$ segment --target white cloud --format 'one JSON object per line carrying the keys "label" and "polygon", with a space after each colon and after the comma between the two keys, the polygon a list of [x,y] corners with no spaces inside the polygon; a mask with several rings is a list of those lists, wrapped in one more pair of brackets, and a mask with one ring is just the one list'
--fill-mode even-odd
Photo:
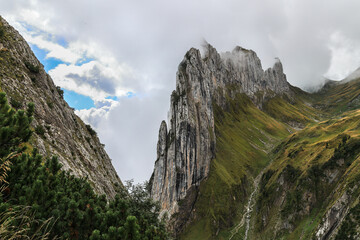
{"label": "white cloud", "polygon": [[122,79],[131,76],[131,74],[126,72],[121,66],[108,66],[96,61],[90,61],[79,66],[71,64],[72,65],[60,64],[55,68],[49,71],[50,74],[56,84],[66,89],[71,90],[83,95],[88,96],[95,100],[99,101],[109,96],[125,96],[127,92],[134,90],[130,89],[121,86]]}
{"label": "white cloud", "polygon": [[84,56],[84,52],[80,52],[80,49],[72,49],[66,48],[55,42],[53,37],[49,32],[50,28],[46,31],[42,31],[38,26],[43,24],[43,22],[48,22],[44,20],[39,20],[40,15],[37,11],[26,9],[28,10],[22,10],[23,15],[18,16],[12,15],[7,18],[10,24],[16,28],[25,39],[29,43],[35,45],[41,49],[45,50],[48,52],[46,56],[48,58],[55,58],[67,63],[75,63],[81,60]]}
{"label": "white cloud", "polygon": [[331,79],[337,80],[341,80],[345,78],[350,74],[360,67],[360,42],[350,39],[345,36],[340,32],[335,32],[331,35],[328,47],[331,52],[331,63],[329,68],[325,76]]}
{"label": "white cloud", "polygon": [[156,149],[158,130],[161,122],[166,116],[163,111],[169,106],[169,97],[166,91],[160,92],[155,91],[144,97],[123,98],[119,99],[119,104],[114,107],[108,114],[106,118],[102,118],[97,124],[97,131],[100,139],[105,145],[106,150],[113,160],[113,164],[122,180],[126,180],[133,179],[137,182],[141,182],[145,180],[149,180],[156,158]]}
{"label": "white cloud", "polygon": [[96,108],[85,109],[77,110],[75,112],[85,123],[90,124],[97,130],[99,130],[99,124],[102,122],[107,120],[110,111],[116,107],[119,103],[116,101],[109,99],[104,99],[99,101],[95,101],[95,104]]}
{"label": "white cloud", "polygon": [[46,58],[55,58],[60,60],[64,62],[74,64],[84,59],[85,57],[83,52],[79,52],[79,50],[77,49],[66,48],[58,44],[46,39],[46,36],[42,35],[33,36],[35,35],[35,33],[31,34],[28,30],[28,33],[24,33],[23,36],[28,42],[35,45],[41,49],[48,51]]}
{"label": "white cloud", "polygon": [[102,99],[100,100],[94,102],[94,103],[97,109],[98,108],[109,107],[110,110],[113,107],[117,106],[119,102],[115,100],[111,99]]}
{"label": "white cloud", "polygon": [[[24,22],[39,29],[34,42],[49,50],[49,54],[70,64],[60,66],[51,72],[56,84],[89,96],[98,101],[111,93],[120,96],[131,90],[138,96],[130,99],[120,98],[120,104],[107,112],[102,104],[96,109],[78,112],[84,118],[98,126],[98,132],[122,178],[125,179],[133,177],[138,180],[145,180],[150,176],[156,155],[156,141],[160,120],[165,118],[169,103],[169,95],[175,87],[175,75],[177,68],[185,53],[191,47],[200,47],[203,37],[220,51],[232,50],[236,44],[257,52],[265,68],[272,65],[274,57],[280,57],[290,83],[297,86],[304,87],[319,85],[324,74],[329,77],[340,79],[359,65],[360,23],[358,19],[358,11],[360,4],[359,0],[329,1],[297,0],[288,1],[280,0],[267,1],[261,0],[232,0],[216,1],[198,0],[166,1],[162,0],[140,1],[108,0],[105,5],[103,1],[88,1],[84,0],[70,1],[0,0],[0,13],[23,34],[27,30],[19,22]],[[69,43],[64,49],[42,41],[56,43],[56,39],[41,34],[48,33],[52,36],[61,36]],[[85,57],[94,62],[75,66]],[[140,170],[135,164],[143,166],[145,170]]]}
{"label": "white cloud", "polygon": [[107,117],[109,110],[109,108],[108,107],[105,107],[101,108],[93,108],[87,109],[75,110],[75,112],[85,123],[90,124],[91,124],[96,130],[99,123],[103,119]]}
{"label": "white cloud", "polygon": [[[73,41],[64,46],[56,42],[56,36],[35,27],[41,24],[42,21],[33,21],[35,26],[31,26],[27,23],[21,22],[12,15],[11,19],[22,35],[28,42],[47,52],[46,58],[56,58],[67,64],[60,64],[49,72],[56,84],[68,90],[71,90],[83,95],[88,96],[97,101],[105,98],[110,95],[113,96],[125,96],[129,91],[136,92],[128,82],[136,78],[132,69],[124,63],[119,63],[115,57],[105,48],[92,41],[83,42],[81,41]],[[36,15],[35,19],[39,19],[35,11],[24,11],[31,13],[24,15],[31,17]]]}

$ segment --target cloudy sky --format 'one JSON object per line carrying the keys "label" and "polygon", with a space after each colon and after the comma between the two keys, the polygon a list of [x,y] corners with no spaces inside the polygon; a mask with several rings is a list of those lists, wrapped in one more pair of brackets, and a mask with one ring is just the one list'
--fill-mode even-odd
{"label": "cloudy sky", "polygon": [[320,85],[325,77],[336,80],[341,80],[360,66],[360,21],[359,17],[360,1],[356,0],[231,0],[196,0],[167,1],[163,0],[96,0],[0,0],[0,14],[24,36],[55,82],[65,90],[65,98],[81,118],[96,129],[122,180],[133,179],[138,183],[150,178],[156,156],[157,135],[161,120],[166,119],[171,91],[175,88],[175,79],[177,66],[190,46],[200,48],[204,39],[220,51],[232,50],[236,45],[255,50],[262,61],[263,68],[268,68],[273,64],[275,56],[281,58],[289,83],[304,88],[309,88]]}

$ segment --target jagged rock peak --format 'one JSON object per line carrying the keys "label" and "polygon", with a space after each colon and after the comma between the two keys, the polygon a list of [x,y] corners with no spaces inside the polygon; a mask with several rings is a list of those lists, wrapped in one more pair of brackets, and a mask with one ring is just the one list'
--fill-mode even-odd
{"label": "jagged rock peak", "polygon": [[[218,87],[224,88],[227,85],[235,85],[239,86],[239,91],[246,94],[257,104],[254,98],[254,94],[259,91],[267,92],[269,95],[272,92],[276,94],[281,94],[292,95],[286,76],[283,72],[283,68],[280,60],[277,57],[273,67],[264,71],[262,67],[261,61],[253,50],[246,49],[239,46],[235,47],[231,52],[218,53],[216,49],[208,43],[204,47],[204,55],[202,59],[199,50],[192,48],[187,52],[179,67],[178,75],[186,72],[186,66],[191,65],[202,71],[204,73],[208,72],[213,79],[210,83],[210,87],[213,87],[212,91]],[[177,89],[179,84],[177,82]]]}
{"label": "jagged rock peak", "polygon": [[178,68],[176,79],[176,87],[171,96],[168,125],[163,121],[160,127],[157,154],[152,181],[152,195],[154,199],[160,201],[163,210],[167,210],[171,214],[179,210],[178,201],[185,198],[189,193],[189,189],[193,189],[199,186],[200,182],[207,177],[210,167],[210,162],[215,155],[216,138],[214,128],[214,118],[213,105],[215,104],[221,107],[226,107],[227,96],[233,97],[238,93],[246,93],[260,108],[262,103],[257,93],[261,91],[262,97],[278,94],[290,94],[290,89],[280,61],[275,62],[274,67],[265,71],[262,69],[261,62],[254,51],[245,49],[237,46],[233,51],[220,54],[209,44],[205,44],[203,57],[198,49],[192,48],[186,53]]}

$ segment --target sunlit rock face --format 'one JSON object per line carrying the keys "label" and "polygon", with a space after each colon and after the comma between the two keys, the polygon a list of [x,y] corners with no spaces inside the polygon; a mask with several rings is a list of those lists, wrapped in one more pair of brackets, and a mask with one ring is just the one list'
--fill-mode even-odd
{"label": "sunlit rock face", "polygon": [[151,194],[154,199],[160,201],[162,209],[171,215],[178,210],[178,202],[186,197],[190,190],[199,186],[200,182],[208,176],[211,160],[215,157],[216,135],[214,128],[214,104],[226,108],[227,96],[234,97],[238,93],[245,93],[260,109],[264,98],[278,94],[285,94],[289,96],[292,94],[280,61],[276,60],[275,66],[264,71],[261,66],[261,62],[254,51],[236,47],[233,51],[220,54],[211,45],[207,45],[204,56],[201,56],[200,51],[192,48],[186,54],[179,66],[176,78],[176,87],[171,96],[168,125],[163,121],[160,126],[157,150],[157,157],[151,182]]}

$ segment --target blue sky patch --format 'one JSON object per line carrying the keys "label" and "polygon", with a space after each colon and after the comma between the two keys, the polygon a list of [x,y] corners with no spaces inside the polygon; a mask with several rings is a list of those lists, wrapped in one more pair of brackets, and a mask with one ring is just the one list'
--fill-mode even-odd
{"label": "blue sky patch", "polygon": [[68,43],[65,39],[65,38],[57,36],[56,39],[56,43],[64,47],[65,48],[69,47],[68,46]]}
{"label": "blue sky patch", "polygon": [[[95,107],[94,101],[89,97],[81,94],[76,93],[76,92],[61,88],[64,90],[64,97],[65,101],[69,104],[69,106],[78,110],[85,109],[89,109]],[[64,64],[65,62],[55,58],[46,58],[48,51],[41,49],[35,45],[34,44],[30,44],[31,49],[39,60],[44,66],[45,71],[48,72],[52,69],[56,68],[59,64]],[[89,62],[93,59],[86,58],[82,63]],[[63,43],[64,45],[66,44],[65,39]]]}
{"label": "blue sky patch", "polygon": [[49,72],[49,70],[56,68],[59,64],[63,64],[64,62],[58,59],[54,58],[46,58],[48,51],[38,48],[36,45],[32,44],[30,44],[30,46],[32,50],[41,63],[44,65],[44,68],[46,72]]}
{"label": "blue sky patch", "polygon": [[23,21],[19,21],[19,22],[27,31],[33,33],[37,33],[34,35],[39,35],[40,32],[45,33],[44,31],[41,31],[35,27]]}
{"label": "blue sky patch", "polygon": [[94,101],[89,97],[84,95],[79,94],[73,91],[63,89],[64,91],[64,97],[65,101],[69,104],[69,106],[74,108],[78,110],[85,109],[89,109],[95,107]]}
{"label": "blue sky patch", "polygon": [[85,57],[85,58],[80,59],[79,61],[75,63],[76,66],[80,66],[86,63],[93,61],[95,59]]}
{"label": "blue sky patch", "polygon": [[118,99],[118,97],[116,96],[109,96],[104,99],[113,99],[111,100],[117,101]]}
{"label": "blue sky patch", "polygon": [[130,92],[130,91],[126,93],[127,98],[131,98],[135,96],[136,96],[136,94],[132,92]]}

